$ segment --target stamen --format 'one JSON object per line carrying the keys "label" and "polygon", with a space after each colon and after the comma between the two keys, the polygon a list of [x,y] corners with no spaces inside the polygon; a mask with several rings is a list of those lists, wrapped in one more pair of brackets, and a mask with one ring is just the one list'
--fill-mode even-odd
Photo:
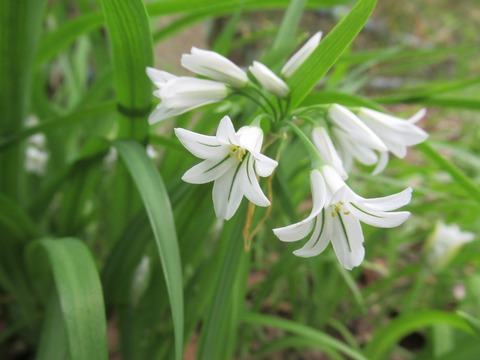
{"label": "stamen", "polygon": [[341,214],[339,213],[343,212],[344,215],[349,215],[350,213],[351,212],[347,210],[342,212],[342,207],[345,203],[342,201],[341,201],[333,205],[332,206],[332,211],[331,213],[332,217],[335,217],[336,213]]}
{"label": "stamen", "polygon": [[230,151],[230,156],[236,156],[238,162],[241,162],[247,151],[239,146],[231,144],[230,146],[231,152]]}

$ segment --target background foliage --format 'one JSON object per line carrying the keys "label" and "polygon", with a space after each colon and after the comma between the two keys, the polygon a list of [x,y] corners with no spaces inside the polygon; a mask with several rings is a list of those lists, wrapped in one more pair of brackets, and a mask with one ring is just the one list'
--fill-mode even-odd
{"label": "background foliage", "polygon": [[[458,4],[452,0],[404,2],[360,0],[356,3],[327,0],[295,1],[273,0],[169,0],[144,2],[140,0],[60,1],[17,0],[0,2],[0,355],[6,359],[157,359],[343,359],[471,359],[480,354],[480,285],[478,236],[442,268],[430,265],[426,243],[438,220],[459,225],[464,230],[478,234],[480,206],[479,114],[480,66],[478,55],[480,11],[474,0]],[[223,224],[214,218],[209,185],[191,186],[180,181],[181,176],[195,161],[172,135],[173,126],[189,128],[201,133],[212,133],[226,110],[239,126],[257,110],[237,97],[149,128],[146,121],[155,101],[144,67],[152,65],[179,73],[179,56],[193,46],[212,49],[246,66],[257,57],[274,69],[312,33],[321,30],[328,35],[315,54],[291,78],[295,104],[336,103],[386,108],[405,117],[426,105],[429,114],[421,124],[431,135],[429,141],[410,151],[406,160],[392,159],[384,174],[374,177],[355,171],[350,178],[358,192],[368,197],[388,194],[410,185],[415,189],[409,222],[394,231],[365,227],[367,257],[362,266],[349,273],[338,265],[332,250],[308,260],[291,255],[294,246],[277,241],[270,229],[299,220],[309,207],[308,164],[300,148],[290,147],[273,179],[273,210],[253,240],[251,252],[244,251],[243,236],[247,207],[245,203],[233,219]],[[252,224],[259,224],[266,210],[257,209]],[[156,151],[150,158],[144,149],[147,145]],[[49,160],[42,166],[45,153]]]}

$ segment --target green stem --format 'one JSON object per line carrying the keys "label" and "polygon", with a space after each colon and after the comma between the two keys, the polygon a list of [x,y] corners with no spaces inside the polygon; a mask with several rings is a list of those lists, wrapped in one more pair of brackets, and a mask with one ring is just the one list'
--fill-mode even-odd
{"label": "green stem", "polygon": [[265,110],[265,113],[269,113],[269,109],[257,99],[253,96],[247,92],[237,89],[234,90],[233,94],[237,94],[245,96],[247,98],[256,104],[260,107],[261,107],[264,112]]}
{"label": "green stem", "polygon": [[[31,79],[33,63],[43,10],[43,0],[17,0],[15,1],[0,1],[0,87],[2,91],[0,97],[0,138],[7,137],[18,132],[22,128],[24,120],[28,113],[31,84]],[[17,144],[0,154],[0,191],[16,201],[22,201],[24,176],[23,165],[23,158],[24,154],[22,144]]]}
{"label": "green stem", "polygon": [[287,121],[286,124],[293,130],[300,140],[304,145],[308,152],[310,157],[312,169],[325,165],[325,162],[314,145],[310,140],[303,132],[302,130],[291,121]]}
{"label": "green stem", "polygon": [[418,146],[423,153],[436,163],[442,168],[449,173],[452,177],[469,195],[475,199],[480,202],[480,189],[479,185],[474,182],[461,170],[455,165],[451,162],[445,159],[437,150],[432,147],[430,143],[424,142]]}
{"label": "green stem", "polygon": [[275,108],[268,98],[263,92],[262,90],[258,88],[255,84],[251,83],[250,82],[250,87],[261,97],[270,108],[275,119],[278,119],[277,112]]}

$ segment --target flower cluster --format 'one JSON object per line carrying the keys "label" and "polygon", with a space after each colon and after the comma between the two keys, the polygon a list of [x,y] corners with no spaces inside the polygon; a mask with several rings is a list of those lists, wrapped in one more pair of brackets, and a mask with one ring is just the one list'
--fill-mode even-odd
{"label": "flower cluster", "polygon": [[[186,76],[178,77],[170,73],[152,68],[147,68],[147,75],[158,89],[153,93],[156,97],[160,98],[161,102],[148,118],[150,124],[176,116],[205,105],[222,101],[232,92],[241,92],[248,88],[258,90],[257,83],[270,93],[281,98],[288,97],[290,90],[285,81],[260,62],[256,61],[248,69],[255,82],[251,81],[245,72],[231,61],[217,53],[192,47],[190,54],[184,54],[181,59],[182,66],[197,74],[210,78],[212,80],[200,79]],[[297,53],[292,56],[282,68],[281,73],[285,79],[292,75],[295,71],[319,44],[321,37],[321,31],[312,37]],[[261,92],[257,94],[262,96]]]}
{"label": "flower cluster", "polygon": [[[192,48],[191,53],[183,55],[181,61],[184,68],[209,79],[200,79],[192,77],[178,77],[172,74],[151,68],[147,68],[147,74],[158,89],[153,94],[162,100],[149,118],[151,124],[186,112],[205,105],[222,101],[231,94],[239,94],[257,103],[273,123],[272,130],[283,134],[291,133],[301,141],[310,155],[311,165],[310,180],[313,204],[310,215],[300,222],[272,230],[281,241],[298,241],[311,235],[304,246],[294,252],[296,256],[309,257],[321,254],[331,241],[340,264],[349,270],[363,262],[365,252],[361,222],[378,227],[387,228],[399,226],[409,217],[409,211],[394,211],[410,202],[412,189],[408,188],[396,194],[384,197],[367,199],[356,194],[345,182],[355,161],[368,166],[374,166],[373,174],[379,174],[387,165],[390,153],[400,158],[406,157],[407,147],[423,141],[429,136],[415,124],[426,113],[422,109],[407,121],[379,111],[362,107],[353,108],[335,104],[289,109],[290,90],[288,80],[320,44],[321,35],[320,31],[307,41],[285,64],[278,75],[263,64],[256,61],[245,71],[226,58],[215,52]],[[225,116],[220,122],[215,136],[207,136],[179,128],[175,128],[175,133],[182,144],[194,155],[203,161],[186,172],[182,178],[186,182],[197,184],[213,182],[213,202],[216,216],[227,221],[235,214],[243,197],[259,206],[269,206],[270,202],[261,189],[258,178],[271,176],[279,163],[261,153],[264,134],[257,119],[235,131],[230,117]],[[306,126],[314,120],[313,128]],[[276,100],[277,106],[273,105],[272,98]]]}

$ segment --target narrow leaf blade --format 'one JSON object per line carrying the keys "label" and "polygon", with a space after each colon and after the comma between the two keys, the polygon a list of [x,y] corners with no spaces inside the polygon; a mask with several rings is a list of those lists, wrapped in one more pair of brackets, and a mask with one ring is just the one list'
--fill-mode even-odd
{"label": "narrow leaf blade", "polygon": [[290,77],[287,82],[292,92],[292,97],[291,104],[292,108],[299,104],[310,92],[318,82],[336,62],[339,58],[350,45],[367,21],[374,9],[376,4],[376,0],[360,0],[350,12],[320,43],[320,44],[297,70]]}
{"label": "narrow leaf blade", "polygon": [[[43,269],[48,265],[51,271],[55,288],[54,294],[49,297],[50,302],[58,300],[61,313],[54,309],[48,312],[51,318],[46,318],[47,324],[46,328],[55,331],[48,323],[58,325],[60,313],[66,331],[66,337],[68,341],[68,351],[72,360],[107,359],[106,321],[102,290],[98,273],[93,259],[87,247],[79,239],[69,238],[64,238],[56,240],[44,238],[30,243],[26,249],[26,259],[34,283],[38,281],[39,270]],[[39,262],[43,250],[48,264]],[[41,339],[51,339],[53,335],[43,334]],[[41,345],[40,349],[48,348],[47,344]],[[48,358],[49,351],[41,353]],[[50,309],[53,304],[49,304]],[[54,353],[58,353],[53,348]]]}
{"label": "narrow leaf blade", "polygon": [[181,359],[183,346],[184,317],[182,283],[182,271],[176,232],[170,203],[166,189],[160,176],[151,160],[147,155],[144,148],[134,141],[130,140],[118,140],[113,143],[131,175],[139,191],[148,215],[153,232],[163,268],[172,311],[175,335],[176,359]]}

